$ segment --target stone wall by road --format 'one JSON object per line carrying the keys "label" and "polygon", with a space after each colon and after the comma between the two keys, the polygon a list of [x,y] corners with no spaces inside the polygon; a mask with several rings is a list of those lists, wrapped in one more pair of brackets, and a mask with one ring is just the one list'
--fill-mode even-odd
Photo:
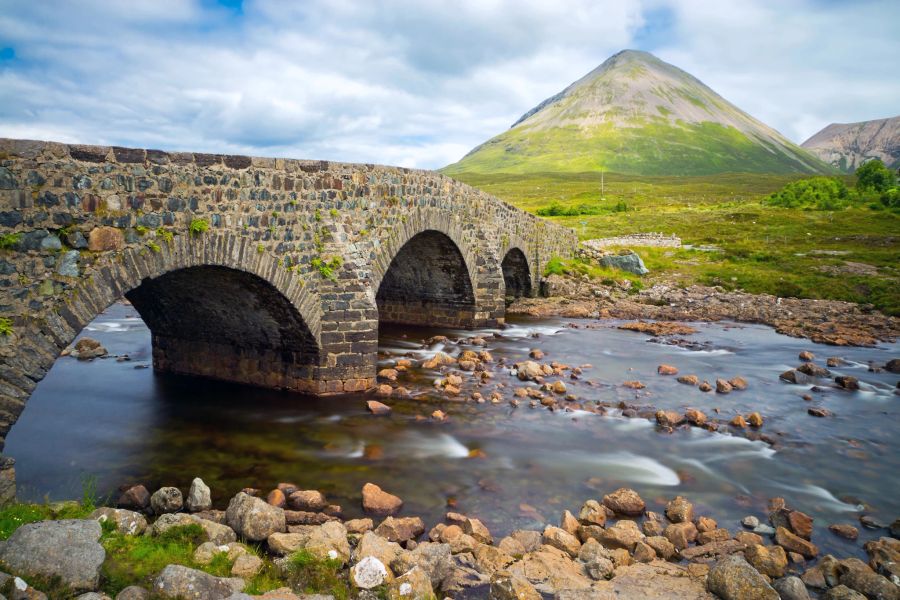
{"label": "stone wall by road", "polygon": [[[577,243],[575,233],[521,211],[485,193],[434,172],[384,166],[92,146],[0,139],[0,317],[12,330],[0,336],[0,443],[30,394],[65,346],[101,311],[123,295],[132,301],[153,332],[155,368],[323,394],[362,390],[374,384],[380,285],[383,316],[395,321],[474,326],[503,322],[505,281],[529,281],[531,289],[539,289],[540,275],[551,255],[571,256]],[[503,260],[511,250],[519,260]]]}

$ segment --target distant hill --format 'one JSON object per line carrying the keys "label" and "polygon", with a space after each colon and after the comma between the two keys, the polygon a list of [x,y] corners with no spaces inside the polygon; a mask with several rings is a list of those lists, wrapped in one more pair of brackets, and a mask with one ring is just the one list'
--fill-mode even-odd
{"label": "distant hill", "polygon": [[835,123],[829,125],[803,143],[802,146],[826,162],[846,172],[852,172],[866,161],[875,158],[881,159],[884,164],[892,168],[900,168],[900,116],[897,117],[845,124]]}
{"label": "distant hill", "polygon": [[472,150],[462,160],[443,169],[446,174],[481,173],[579,172],[604,170],[626,174],[653,175],[703,175],[727,172],[804,173],[834,172],[832,168],[727,101],[694,77],[646,52],[627,50],[614,55],[597,68],[556,95],[545,100],[525,114],[508,130]]}

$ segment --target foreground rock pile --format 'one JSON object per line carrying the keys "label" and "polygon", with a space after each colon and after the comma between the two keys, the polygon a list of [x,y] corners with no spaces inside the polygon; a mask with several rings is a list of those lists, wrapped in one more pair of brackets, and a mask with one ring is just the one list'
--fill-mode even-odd
{"label": "foreground rock pile", "polygon": [[[670,500],[660,512],[654,512],[634,489],[623,488],[584,503],[576,512],[563,511],[558,526],[548,524],[541,530],[518,530],[498,540],[480,519],[451,511],[429,531],[418,516],[397,516],[403,501],[371,483],[362,489],[362,507],[371,517],[344,520],[341,507],[329,504],[323,493],[282,483],[263,497],[257,490],[244,490],[231,498],[225,511],[210,508],[208,488],[197,478],[190,487],[187,506],[179,504],[180,490],[164,487],[151,495],[141,485],[126,490],[119,501],[120,508],[99,508],[89,520],[47,521],[21,526],[0,549],[0,561],[15,574],[0,574],[0,587],[13,598],[46,598],[27,581],[55,578],[83,599],[103,600],[101,570],[105,555],[100,522],[107,522],[124,535],[157,536],[184,523],[201,525],[207,539],[193,550],[195,564],[206,565],[223,554],[231,565],[231,577],[218,577],[184,565],[170,564],[155,575],[149,589],[128,587],[116,599],[159,598],[241,599],[247,582],[268,566],[277,573],[287,573],[297,552],[337,567],[352,598],[492,598],[497,600],[663,598],[746,600],[808,599],[811,592],[832,600],[860,598],[900,600],[900,519],[884,532],[885,536],[864,545],[870,561],[822,556],[812,539],[813,519],[777,498],[771,499],[767,525],[751,514],[730,530],[708,516],[695,514],[693,504],[681,495]],[[262,596],[271,599],[311,598],[285,587]],[[845,536],[854,528],[849,525],[832,533]]]}

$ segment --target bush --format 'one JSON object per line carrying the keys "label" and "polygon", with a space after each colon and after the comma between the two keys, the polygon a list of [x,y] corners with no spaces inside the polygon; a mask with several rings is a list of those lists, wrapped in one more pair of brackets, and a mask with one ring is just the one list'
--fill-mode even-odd
{"label": "bush", "polygon": [[896,177],[893,171],[889,169],[878,158],[865,163],[856,170],[857,183],[856,188],[863,191],[868,191],[885,192],[892,188],[896,185]]}
{"label": "bush", "polygon": [[851,194],[845,184],[837,178],[825,177],[815,177],[813,178],[800,180],[789,183],[780,190],[768,196],[763,202],[768,205],[786,208],[801,208],[817,210],[837,210],[847,207],[851,201]]}

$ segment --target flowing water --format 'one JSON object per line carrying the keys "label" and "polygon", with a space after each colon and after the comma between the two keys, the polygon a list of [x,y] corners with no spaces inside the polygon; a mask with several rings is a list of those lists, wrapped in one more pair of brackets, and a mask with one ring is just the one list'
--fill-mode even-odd
{"label": "flowing water", "polygon": [[[880,532],[861,531],[860,542],[843,541],[825,530],[830,523],[854,523],[865,513],[887,523],[900,516],[900,396],[895,394],[898,375],[867,370],[900,355],[898,343],[870,349],[827,347],[784,336],[760,325],[698,324],[691,349],[649,341],[649,335],[616,329],[611,321],[518,320],[503,330],[453,331],[386,329],[380,342],[384,366],[400,355],[426,357],[441,349],[454,355],[468,343],[453,340],[482,335],[495,360],[520,361],[536,346],[551,360],[571,365],[592,364],[577,381],[565,378],[569,390],[589,410],[599,402],[610,407],[605,417],[588,410],[558,411],[509,405],[513,389],[521,385],[503,366],[481,391],[486,398],[500,384],[505,400],[498,404],[446,399],[430,389],[430,381],[439,374],[415,369],[400,379],[415,392],[411,398],[385,401],[395,409],[390,417],[368,415],[364,395],[315,398],[200,379],[155,374],[150,367],[150,333],[131,307],[117,303],[87,327],[83,334],[100,340],[113,355],[128,355],[129,361],[60,359],[38,387],[7,439],[6,453],[16,458],[21,499],[78,497],[85,477],[95,478],[101,492],[113,494],[120,484],[176,485],[185,490],[194,476],[201,476],[212,488],[215,502],[221,509],[233,493],[249,485],[266,491],[282,480],[321,490],[349,516],[358,516],[361,485],[370,480],[405,499],[404,514],[421,515],[429,526],[439,521],[447,507],[481,517],[496,534],[558,522],[561,512],[623,486],[634,487],[655,511],[677,493],[689,497],[696,510],[734,531],[747,513],[764,517],[767,499],[777,495],[816,518],[816,542],[825,550],[847,555]],[[747,432],[717,433],[686,427],[667,434],[646,418],[624,418],[615,407],[619,402],[680,411],[692,406],[726,422],[733,414],[759,411],[767,418],[762,430],[775,444],[753,439]],[[857,376],[863,389],[848,393],[821,379],[821,389],[780,383],[778,373],[796,365],[800,350],[813,350],[820,365],[826,356],[842,356],[849,364],[832,372]],[[725,395],[705,393],[655,373],[660,362],[707,380],[742,375],[750,388]],[[832,410],[834,417],[818,418],[806,414],[811,405]],[[648,386],[639,392],[622,387],[621,381],[638,379]],[[451,340],[423,346],[423,340],[441,332]],[[476,389],[474,376],[464,374],[466,395]],[[427,417],[438,408],[449,417],[441,423]]]}

